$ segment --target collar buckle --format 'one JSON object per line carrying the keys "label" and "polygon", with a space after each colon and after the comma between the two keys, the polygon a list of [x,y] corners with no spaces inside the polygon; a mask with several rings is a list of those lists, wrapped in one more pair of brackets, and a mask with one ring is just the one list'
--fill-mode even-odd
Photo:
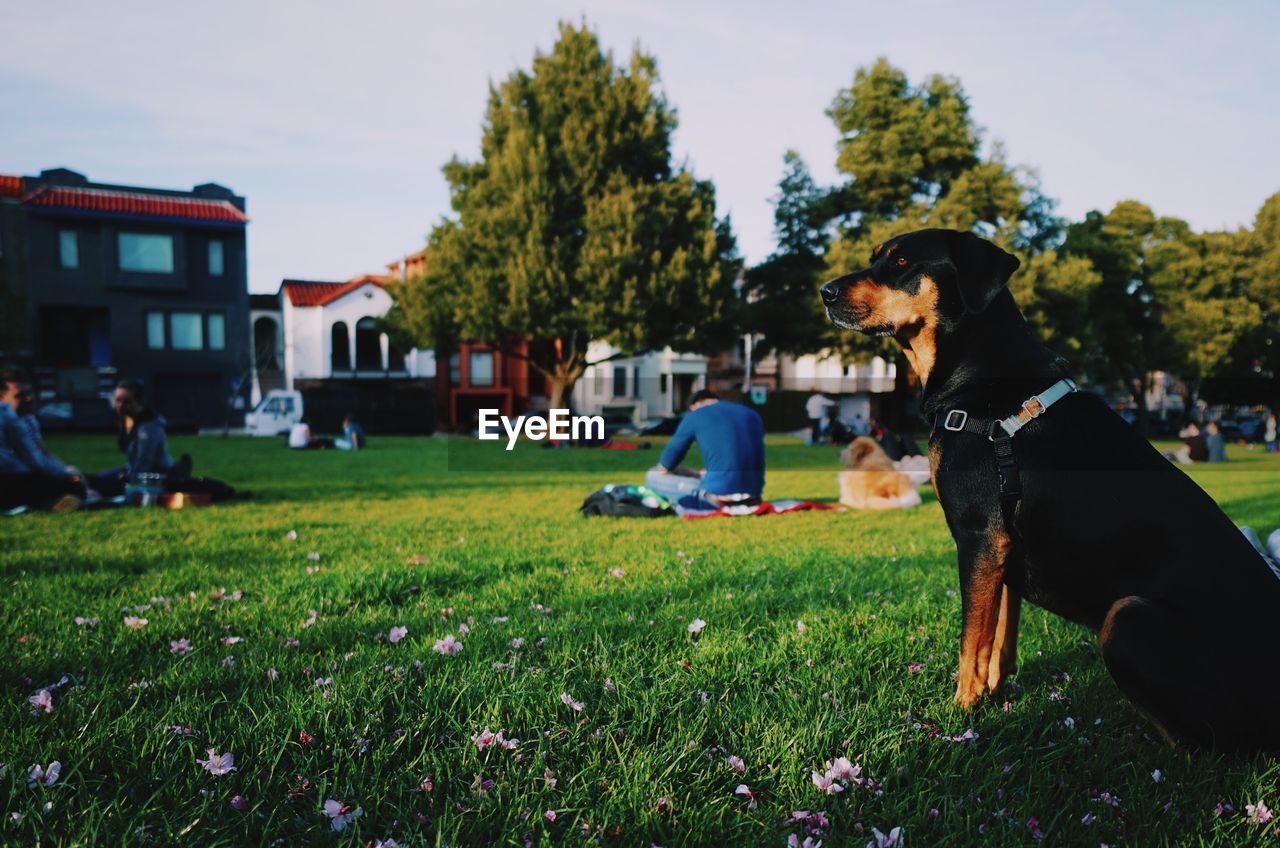
{"label": "collar buckle", "polygon": [[[958,409],[953,409],[948,412],[943,422],[943,429],[950,431],[957,432],[962,430],[967,422],[969,417],[967,411]],[[954,418],[955,415],[959,417],[957,422]]]}
{"label": "collar buckle", "polygon": [[1032,420],[1042,414],[1046,410],[1046,406],[1041,399],[1039,395],[1035,395],[1023,402],[1022,407]]}

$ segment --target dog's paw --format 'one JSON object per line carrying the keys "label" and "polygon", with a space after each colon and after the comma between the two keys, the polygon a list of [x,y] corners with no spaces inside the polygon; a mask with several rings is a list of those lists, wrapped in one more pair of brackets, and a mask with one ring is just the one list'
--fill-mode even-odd
{"label": "dog's paw", "polygon": [[983,696],[985,689],[985,681],[980,677],[974,674],[967,674],[961,673],[954,699],[954,703],[958,706],[967,709],[972,707]]}

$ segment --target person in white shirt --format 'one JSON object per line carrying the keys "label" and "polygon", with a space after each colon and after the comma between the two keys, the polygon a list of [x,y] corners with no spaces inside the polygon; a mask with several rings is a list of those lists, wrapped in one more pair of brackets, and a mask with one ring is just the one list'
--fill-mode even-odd
{"label": "person in white shirt", "polygon": [[289,447],[295,449],[305,449],[309,447],[311,440],[311,433],[309,424],[304,421],[301,421],[292,425],[289,433],[288,442]]}
{"label": "person in white shirt", "polygon": [[823,421],[828,408],[837,405],[835,401],[814,389],[812,394],[807,400],[805,406],[806,414],[810,422],[811,433],[808,444],[812,446],[819,444],[822,436]]}

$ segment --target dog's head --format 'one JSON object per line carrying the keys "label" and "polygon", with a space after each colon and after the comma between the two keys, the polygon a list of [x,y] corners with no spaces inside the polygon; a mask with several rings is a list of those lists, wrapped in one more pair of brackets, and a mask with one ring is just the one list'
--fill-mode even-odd
{"label": "dog's head", "polygon": [[900,235],[874,248],[868,267],[827,282],[819,289],[830,320],[838,326],[873,335],[906,337],[926,326],[936,326],[940,318],[958,319],[983,312],[1003,289],[1019,264],[1019,260],[990,242],[964,231],[928,229]]}
{"label": "dog's head", "polygon": [[852,469],[883,468],[892,467],[892,463],[883,449],[874,439],[864,436],[856,437],[840,455],[842,463]]}

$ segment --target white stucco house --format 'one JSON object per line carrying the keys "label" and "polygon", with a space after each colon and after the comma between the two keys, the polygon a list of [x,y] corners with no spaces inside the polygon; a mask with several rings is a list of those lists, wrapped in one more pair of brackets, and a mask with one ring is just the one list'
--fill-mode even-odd
{"label": "white stucco house", "polygon": [[588,349],[588,361],[598,363],[588,367],[574,388],[572,396],[574,408],[579,414],[596,415],[627,415],[638,423],[650,418],[668,417],[684,411],[689,397],[694,391],[706,387],[708,361],[705,356],[674,351],[669,348],[632,357],[608,358],[617,355],[618,350],[603,342],[592,342]]}
{"label": "white stucco house", "polygon": [[343,282],[284,280],[275,298],[276,310],[270,308],[269,296],[256,295],[251,310],[255,342],[254,404],[271,388],[293,389],[298,380],[407,378],[435,377],[435,352],[417,350],[397,351],[376,323],[392,307],[392,299],[386,290],[388,278],[366,275]]}

